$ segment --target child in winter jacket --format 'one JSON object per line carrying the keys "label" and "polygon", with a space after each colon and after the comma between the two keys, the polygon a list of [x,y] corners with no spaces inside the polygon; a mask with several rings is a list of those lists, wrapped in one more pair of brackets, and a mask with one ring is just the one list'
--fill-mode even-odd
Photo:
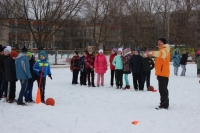
{"label": "child in winter jacket", "polygon": [[[112,63],[114,59],[114,58],[117,54],[117,50],[118,49],[114,48],[111,50],[111,54],[109,58],[110,63],[111,77],[110,84],[112,88],[114,84],[115,71],[115,67]],[[116,78],[115,77],[115,79],[116,79]]]}
{"label": "child in winter jacket", "polygon": [[143,58],[140,63],[141,73],[142,71],[141,78],[142,76],[141,81],[141,87],[143,91],[145,82],[146,80],[146,83],[147,89],[150,85],[150,81],[151,71],[154,67],[154,63],[152,59],[148,57],[147,53],[144,53]]}
{"label": "child in winter jacket", "polygon": [[1,66],[2,68],[1,69],[2,79],[3,77],[0,93],[0,98],[6,97],[7,95],[8,82],[5,80],[5,64],[4,64],[6,59],[9,57],[10,57],[10,52],[11,54],[12,48],[9,46],[5,46],[3,49],[3,54],[4,54],[1,61],[2,61],[1,64],[2,62]]}
{"label": "child in winter jacket", "polygon": [[79,63],[80,59],[78,55],[78,52],[76,51],[75,50],[74,55],[72,59],[71,58],[70,69],[73,73],[72,84],[78,84],[78,76],[80,68]]}
{"label": "child in winter jacket", "polygon": [[172,57],[174,69],[174,75],[176,75],[177,77],[178,73],[178,69],[180,65],[180,57],[181,59],[180,55],[180,51],[177,47],[173,52],[173,57]]}
{"label": "child in winter jacket", "polygon": [[133,77],[133,82],[134,88],[137,92],[138,88],[142,91],[143,90],[141,84],[141,72],[140,63],[142,59],[142,56],[140,54],[140,49],[137,48],[131,58],[129,62],[129,67],[131,68]]}
{"label": "child in winter jacket", "polygon": [[130,86],[128,78],[128,74],[131,74],[131,70],[129,66],[129,62],[131,58],[131,49],[130,48],[126,48],[125,50],[124,48],[124,56],[122,57],[123,65],[123,69],[124,77],[126,85],[123,89],[125,90],[126,89],[130,89]]}
{"label": "child in winter jacket", "polygon": [[97,74],[97,85],[99,88],[100,84],[100,79],[101,81],[101,86],[104,86],[104,73],[106,73],[107,69],[107,64],[106,57],[103,53],[103,51],[101,48],[98,52],[100,53],[96,55],[95,59],[95,63],[94,65],[95,71]]}
{"label": "child in winter jacket", "polygon": [[31,52],[27,52],[27,54],[26,55],[29,60],[30,68],[30,73],[31,71],[32,78],[28,80],[28,84],[24,95],[26,104],[27,102],[30,103],[34,103],[34,99],[33,101],[32,96],[33,85],[36,78],[36,75],[33,69],[33,67],[35,63],[35,59],[32,53]]}
{"label": "child in winter jacket", "polygon": [[38,85],[38,86],[40,89],[41,95],[41,99],[42,103],[45,103],[45,92],[46,78],[47,74],[49,76],[52,81],[52,79],[50,65],[49,61],[46,58],[46,53],[45,51],[41,51],[39,55],[39,59],[36,62],[33,67],[34,72],[36,73],[36,77]]}
{"label": "child in winter jacket", "polygon": [[17,80],[16,75],[16,71],[15,62],[16,58],[18,55],[19,54],[15,51],[13,51],[9,54],[11,55],[7,58],[6,59],[4,62],[5,68],[5,79],[8,83],[7,90],[6,102],[11,103],[15,102],[16,101],[15,99],[16,83]]}
{"label": "child in winter jacket", "polygon": [[17,79],[20,80],[21,86],[21,88],[17,102],[17,104],[22,106],[26,106],[26,105],[23,101],[24,94],[26,90],[28,82],[28,80],[32,78],[31,71],[30,73],[30,68],[29,61],[26,55],[28,50],[25,46],[21,49],[21,54],[20,52],[17,58],[16,59],[16,63],[15,61],[16,67],[16,71]]}
{"label": "child in winter jacket", "polygon": [[123,66],[122,57],[122,53],[123,49],[121,47],[120,49],[119,47],[117,56],[115,56],[113,62],[112,63],[115,67],[116,81],[116,85],[117,85],[116,89],[122,89],[123,83]]}
{"label": "child in winter jacket", "polygon": [[197,63],[197,74],[199,78],[200,76],[200,48],[197,53],[196,59]]}
{"label": "child in winter jacket", "polygon": [[[92,47],[90,45],[88,48],[88,55],[85,57],[84,62],[86,65],[88,80],[88,87],[93,86],[91,87],[96,87],[94,84],[94,65],[95,57],[93,53]],[[92,79],[91,81],[90,77],[91,75]]]}
{"label": "child in winter jacket", "polygon": [[87,50],[85,50],[82,57],[81,56],[79,64],[80,66],[80,85],[86,85],[86,76],[87,78],[86,66],[84,62],[84,60],[88,53]]}

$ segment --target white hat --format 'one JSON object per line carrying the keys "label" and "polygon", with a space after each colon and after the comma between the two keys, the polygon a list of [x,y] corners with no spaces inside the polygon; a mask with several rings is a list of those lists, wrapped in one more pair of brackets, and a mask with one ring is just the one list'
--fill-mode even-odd
{"label": "white hat", "polygon": [[13,49],[9,46],[5,46],[7,47],[3,50],[6,51],[10,54],[12,50]]}
{"label": "white hat", "polygon": [[123,52],[123,48],[118,48],[118,51]]}
{"label": "white hat", "polygon": [[100,48],[98,52],[100,53],[103,53],[103,50],[101,49]]}

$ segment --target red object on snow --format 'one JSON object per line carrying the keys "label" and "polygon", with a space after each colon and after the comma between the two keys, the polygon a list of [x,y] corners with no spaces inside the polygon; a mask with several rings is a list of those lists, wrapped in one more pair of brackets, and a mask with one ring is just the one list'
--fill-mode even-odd
{"label": "red object on snow", "polygon": [[157,90],[153,90],[152,92],[157,92]]}
{"label": "red object on snow", "polygon": [[137,121],[133,121],[132,124],[136,125],[140,122]]}
{"label": "red object on snow", "polygon": [[49,105],[54,106],[55,104],[55,100],[52,98],[48,98],[46,101],[46,105]]}
{"label": "red object on snow", "polygon": [[154,89],[154,87],[153,86],[149,86],[147,89],[149,90],[147,91],[153,91]]}

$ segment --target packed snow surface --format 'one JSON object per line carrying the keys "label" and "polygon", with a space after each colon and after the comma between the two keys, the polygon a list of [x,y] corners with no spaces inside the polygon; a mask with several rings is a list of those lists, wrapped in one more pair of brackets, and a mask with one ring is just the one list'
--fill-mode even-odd
{"label": "packed snow surface", "polygon": [[[134,91],[132,83],[132,75],[129,75],[129,80],[131,84],[131,90],[118,90],[114,88],[109,88],[110,78],[110,70],[108,70],[105,76],[105,86],[97,88],[90,88],[86,86],[74,85],[71,84],[72,74],[68,68],[60,68],[52,69],[52,73],[53,80],[47,78],[46,93],[46,98],[53,97],[56,102],[55,106],[48,106],[44,104],[33,104],[29,103],[28,106],[19,106],[15,103],[11,104],[4,102],[4,99],[0,101],[0,133],[200,133],[200,86],[199,79],[196,75],[196,64],[189,64],[187,67],[186,77],[176,76],[173,73],[173,67],[171,64],[171,75],[169,81],[169,97],[170,103],[169,110],[158,110],[154,109],[159,105],[159,99],[160,97],[159,92],[153,92],[143,91]],[[151,85],[158,91],[158,84],[153,69],[151,77]],[[37,83],[34,84],[33,96],[35,100],[37,88]],[[16,97],[17,99],[20,89],[20,83],[17,82]],[[131,123],[136,120],[140,122],[136,126]],[[179,68],[179,76],[180,74],[181,67]]]}

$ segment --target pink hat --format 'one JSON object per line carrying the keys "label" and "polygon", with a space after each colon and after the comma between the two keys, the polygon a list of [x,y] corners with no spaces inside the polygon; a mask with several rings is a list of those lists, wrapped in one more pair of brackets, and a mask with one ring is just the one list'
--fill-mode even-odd
{"label": "pink hat", "polygon": [[127,49],[124,49],[123,53],[126,54],[132,51],[131,50],[130,48],[125,48]]}

